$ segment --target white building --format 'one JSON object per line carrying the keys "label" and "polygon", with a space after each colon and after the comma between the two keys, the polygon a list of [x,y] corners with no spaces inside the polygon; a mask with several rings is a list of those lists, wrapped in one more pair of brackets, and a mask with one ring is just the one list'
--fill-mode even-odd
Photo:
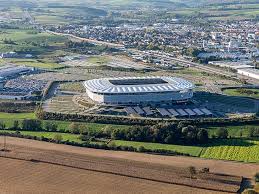
{"label": "white building", "polygon": [[190,82],[181,78],[171,77],[167,77],[133,77],[113,78],[95,79],[84,82],[84,85],[86,89],[86,92],[91,99],[99,103],[110,104],[121,104],[125,105],[138,104],[159,104],[186,101],[192,98],[194,85]]}

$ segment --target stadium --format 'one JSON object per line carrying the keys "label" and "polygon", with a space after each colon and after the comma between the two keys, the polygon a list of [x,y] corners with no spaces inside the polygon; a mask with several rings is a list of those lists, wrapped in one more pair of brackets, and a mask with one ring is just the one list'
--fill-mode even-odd
{"label": "stadium", "polygon": [[84,86],[86,90],[87,95],[94,101],[101,104],[125,105],[129,105],[136,104],[134,105],[157,104],[174,103],[181,102],[185,102],[192,98],[194,85],[190,82],[181,78],[162,76],[164,77],[133,77],[111,78],[106,78],[89,80],[84,82]]}

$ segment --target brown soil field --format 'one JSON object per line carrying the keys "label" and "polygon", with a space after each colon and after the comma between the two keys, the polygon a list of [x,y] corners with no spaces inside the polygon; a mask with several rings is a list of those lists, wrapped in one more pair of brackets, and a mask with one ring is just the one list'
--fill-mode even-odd
{"label": "brown soil field", "polygon": [[[126,152],[110,151],[82,148],[50,143],[31,140],[7,137],[7,148],[10,152],[0,152],[0,165],[2,166],[0,184],[0,193],[206,193],[233,193],[238,191],[240,187],[241,175],[251,179],[255,172],[259,170],[259,165],[225,161],[205,160],[197,158],[185,157],[165,156]],[[191,165],[199,169],[209,166],[211,173],[206,174],[198,173],[192,180],[187,169]],[[0,142],[4,142],[2,136]]]}

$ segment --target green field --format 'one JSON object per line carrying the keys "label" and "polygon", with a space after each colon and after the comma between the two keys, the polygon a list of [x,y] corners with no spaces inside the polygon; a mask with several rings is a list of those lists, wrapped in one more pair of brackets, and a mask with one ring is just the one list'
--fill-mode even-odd
{"label": "green field", "polygon": [[[3,29],[1,30],[0,31],[0,46],[1,52],[8,52],[16,50],[17,51],[27,51],[33,53],[37,53],[49,51],[52,47],[58,46],[66,40],[66,38],[61,36],[53,35],[43,32],[38,32],[34,30],[12,29]],[[5,42],[5,40],[10,41],[12,42]]]}
{"label": "green field", "polygon": [[259,141],[254,141],[238,139],[231,139],[227,140],[216,141],[207,146],[203,151],[199,157],[216,159],[229,160],[241,161],[250,162],[259,162]]}
{"label": "green field", "polygon": [[202,147],[195,146],[191,146],[173,145],[165,144],[153,143],[139,142],[127,141],[115,140],[111,142],[113,142],[117,145],[124,146],[131,146],[135,148],[139,148],[141,146],[145,147],[147,149],[162,149],[167,150],[174,151],[182,153],[189,154],[192,156],[199,156],[203,149]]}
{"label": "green field", "polygon": [[[237,137],[235,138],[244,137],[248,137],[249,131],[252,128],[259,128],[259,125],[244,125],[240,126],[228,126],[222,127],[223,128],[227,129],[228,131],[229,136],[232,137]],[[214,135],[216,135],[216,131],[221,127],[211,127],[207,128],[210,138],[211,137]]]}
{"label": "green field", "polygon": [[242,92],[241,93],[239,89],[226,89],[222,91],[224,92],[224,93],[231,96],[238,96],[251,97],[259,99],[259,89],[245,89],[245,91],[250,92],[252,93],[250,94],[251,93]]}
{"label": "green field", "polygon": [[[54,138],[56,134],[60,134],[62,136],[62,140],[67,141],[67,140],[76,142],[80,143],[84,142],[83,141],[79,139],[79,137],[80,135],[71,134],[67,133],[49,132],[41,132],[25,131],[20,131],[21,134],[26,135],[41,137],[49,138],[54,139]],[[15,131],[11,130],[1,130],[0,132],[3,131],[1,132],[15,133]]]}
{"label": "green field", "polygon": [[41,68],[46,69],[54,69],[64,67],[64,66],[57,63],[45,61],[44,60],[28,59],[0,59],[0,62],[4,64],[12,63],[13,64],[19,65],[23,65],[31,67]]}
{"label": "green field", "polygon": [[0,112],[0,120],[13,120],[18,119],[16,120],[25,119],[36,119],[36,117],[34,113],[4,113]]}
{"label": "green field", "polygon": [[[23,65],[47,69],[51,69],[63,67],[63,66],[57,63],[57,59],[59,51],[63,49],[67,38],[60,36],[50,34],[43,32],[39,32],[35,30],[27,29],[0,29],[0,48],[1,52],[8,52],[15,51],[21,53],[28,54],[32,54],[34,58],[32,59],[1,59],[0,62],[2,64],[6,64],[10,63],[19,65]],[[61,54],[65,52],[60,52]]]}
{"label": "green field", "polygon": [[94,65],[103,65],[109,62],[110,61],[109,57],[105,56],[92,56],[94,57],[89,57],[88,60],[88,62]]}
{"label": "green field", "polygon": [[80,82],[69,82],[67,83],[61,83],[60,85],[60,89],[65,91],[80,92],[82,93],[85,92],[85,89],[82,83]]}
{"label": "green field", "polygon": [[153,143],[140,142],[124,141],[117,140],[111,141],[118,145],[127,146],[131,146],[135,148],[142,146],[147,149],[162,149],[167,150],[174,151],[187,154],[198,157],[205,158],[217,159],[226,160],[231,160],[249,162],[259,162],[259,141],[254,141],[242,139],[225,139],[221,140],[213,140],[213,142],[203,146],[195,146],[173,145]]}
{"label": "green field", "polygon": [[[9,128],[13,126],[13,124],[14,120],[17,120],[21,122],[22,120],[27,119],[36,119],[36,115],[33,113],[1,113],[0,111],[0,121],[4,122],[4,123],[8,129]],[[78,124],[83,126],[89,131],[99,131],[108,126],[108,127],[117,128],[126,128],[130,126],[122,125],[104,124],[92,123],[88,123],[78,122]],[[45,123],[50,122],[57,124],[58,128],[59,131],[63,131],[68,130],[68,126],[73,122],[67,121],[48,121],[44,120],[43,122],[42,120],[43,127]]]}

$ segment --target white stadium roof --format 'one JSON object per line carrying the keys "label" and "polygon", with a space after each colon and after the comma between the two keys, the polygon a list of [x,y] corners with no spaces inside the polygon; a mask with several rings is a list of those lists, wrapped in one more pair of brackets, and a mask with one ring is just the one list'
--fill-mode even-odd
{"label": "white stadium roof", "polygon": [[84,82],[84,87],[94,93],[112,94],[127,93],[139,93],[170,92],[186,90],[194,88],[194,84],[184,79],[175,77],[168,77],[164,76],[160,77],[132,77],[110,78],[106,78],[89,80]]}

